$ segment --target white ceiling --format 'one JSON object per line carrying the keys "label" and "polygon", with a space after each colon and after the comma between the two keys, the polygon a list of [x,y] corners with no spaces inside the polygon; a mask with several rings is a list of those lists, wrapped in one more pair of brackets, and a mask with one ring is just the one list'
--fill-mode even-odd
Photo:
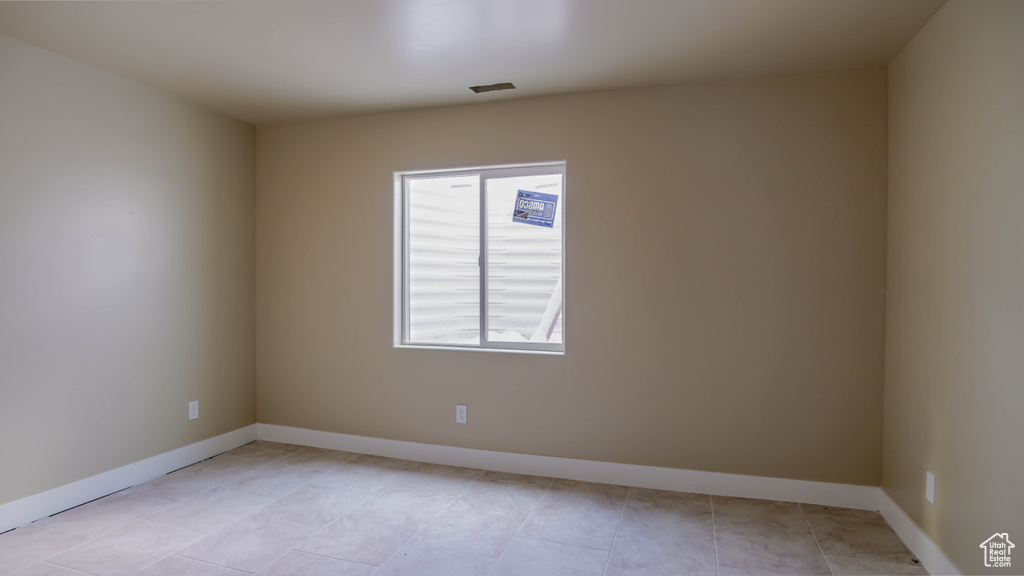
{"label": "white ceiling", "polygon": [[[886,65],[941,6],[942,0],[280,0],[276,1],[0,2],[0,32],[111,72],[187,97],[212,109],[255,124],[382,110],[487,101],[495,99],[612,88]],[[516,83],[516,91],[475,95],[467,86],[506,81]]]}

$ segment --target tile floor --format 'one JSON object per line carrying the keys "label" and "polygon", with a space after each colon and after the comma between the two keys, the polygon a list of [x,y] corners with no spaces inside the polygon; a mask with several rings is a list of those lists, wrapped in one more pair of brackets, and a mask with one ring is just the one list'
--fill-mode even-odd
{"label": "tile floor", "polygon": [[675,575],[742,576],[781,574],[927,574],[878,513],[789,503],[691,494],[491,472],[259,441],[134,487],[0,535],[0,576],[132,576],[225,576],[255,573],[264,576],[376,575],[447,576],[616,576]]}

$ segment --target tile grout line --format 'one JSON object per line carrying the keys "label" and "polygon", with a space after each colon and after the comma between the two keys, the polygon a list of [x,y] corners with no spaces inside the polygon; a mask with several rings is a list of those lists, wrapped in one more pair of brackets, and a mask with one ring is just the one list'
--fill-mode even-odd
{"label": "tile grout line", "polygon": [[[181,551],[195,543],[194,542],[184,546],[181,548],[158,558],[154,561],[144,566],[132,574],[136,574],[153,566],[173,556],[176,556],[190,560],[204,563],[205,564],[212,565],[213,564],[182,556],[178,556],[177,552]],[[200,540],[206,537],[204,535]]]}
{"label": "tile grout line", "polygon": [[188,561],[195,562],[205,565],[236,572],[240,574],[246,574],[245,572],[237,569],[224,566],[201,560],[180,555],[175,552],[161,559],[160,562],[168,558],[173,557],[181,558]]}
{"label": "tile grout line", "polygon": [[[371,574],[376,574],[403,549],[428,527],[432,521],[436,519],[440,514],[452,506],[458,498],[462,496],[466,490],[484,474],[483,470],[476,477],[469,479],[455,497],[445,506],[427,521],[422,523],[424,525],[414,535],[401,545],[378,566],[376,566]],[[410,472],[426,463],[421,462],[416,466],[408,470]],[[401,481],[397,480],[384,487],[381,491]]]}
{"label": "tile grout line", "polygon": [[[203,533],[199,539],[169,553],[161,556],[143,566],[140,570],[144,570],[172,556],[176,556],[181,558],[227,569],[234,570],[234,568],[193,558],[179,554],[185,549],[202,540],[207,538],[248,517],[258,516],[276,522],[311,528],[315,528],[306,525],[288,521],[275,519],[261,514],[263,507],[245,515],[224,527],[213,532],[180,526],[175,524],[150,519],[150,517],[159,514],[162,510],[146,516],[139,517],[96,536],[89,536],[61,528],[38,524],[34,522],[25,526],[34,525],[42,529],[87,538],[84,542],[47,556],[37,564],[48,564],[79,573],[75,569],[52,562],[56,557],[91,544],[116,532],[139,522],[150,522],[166,526],[185,529]],[[191,495],[181,500],[175,500],[165,497],[142,494],[137,495],[146,498],[168,501],[172,503],[165,510],[198,496],[220,489],[237,494],[253,495],[255,494],[222,488],[227,484],[251,474],[256,474],[260,471],[258,467],[254,469],[239,473],[207,489]],[[119,493],[126,492],[155,480],[162,479],[173,473],[201,463],[197,462],[167,473],[144,483],[128,487],[94,499],[48,516],[48,518],[97,502]],[[324,472],[284,495],[276,498],[271,497],[275,502],[303,487],[328,472]],[[283,451],[282,455],[275,459],[259,463],[259,465],[278,463],[292,453]],[[266,565],[271,564],[296,548],[293,546]],[[231,451],[226,451],[201,462],[204,462]],[[304,540],[304,542],[324,528],[320,528]],[[17,528],[4,532],[15,532]]]}
{"label": "tile grout line", "polygon": [[[188,560],[195,561],[225,569],[248,573],[248,572],[240,570],[236,568],[222,564],[218,564],[214,562],[209,561],[201,560],[187,556],[181,555],[176,552],[171,555],[176,555],[180,557]],[[256,570],[257,572],[265,568],[270,565],[268,564]],[[275,561],[279,558],[275,558],[274,561]],[[253,572],[248,574],[254,574]]]}
{"label": "tile grout line", "polygon": [[[149,519],[144,516],[130,521],[123,525],[114,528],[97,536],[88,536],[67,530],[59,528],[36,524],[39,520],[25,526],[35,525],[44,529],[87,538],[87,540],[69,548],[45,557],[40,563],[48,563],[66,569],[72,569],[50,561],[61,555],[83,547],[122,529],[137,522]],[[103,499],[118,493],[135,488],[132,486],[118,491],[57,513],[46,518],[49,518],[57,515]]]}
{"label": "tile grout line", "polygon": [[[826,562],[832,571],[831,564],[828,560],[828,556],[852,559],[903,567],[913,566],[921,569],[928,573],[924,567],[899,535],[894,532],[891,525],[884,518],[881,520],[872,520],[860,518],[847,518],[843,516],[823,513],[824,516],[838,520],[848,520],[852,522],[856,522],[868,524],[880,524],[886,526],[896,537],[903,546],[910,552],[913,563],[909,564],[869,558],[862,558],[834,552],[825,556]],[[799,504],[801,510],[804,514],[806,520],[810,527],[809,517]],[[812,526],[811,530],[817,542],[817,538]]]}
{"label": "tile grout line", "polygon": [[868,558],[862,558],[845,554],[834,553],[829,555],[830,556],[838,558],[843,558],[851,560],[855,560],[903,568],[912,567],[924,569],[923,565],[917,563],[911,564],[907,564],[896,562],[892,562]]}
{"label": "tile grout line", "polygon": [[[265,569],[285,556],[294,551],[297,546],[307,541],[322,530],[322,528],[314,532],[296,544],[289,548],[281,554],[255,571],[257,573]],[[264,516],[270,521],[272,522],[276,521],[285,522],[287,521],[277,520]],[[227,568],[234,570],[238,570],[237,568],[224,566]],[[254,513],[249,516],[258,516],[258,513]],[[288,522],[288,523],[297,525],[299,524]],[[305,526],[304,524],[299,526]]]}
{"label": "tile grout line", "polygon": [[[257,516],[265,518],[269,521],[274,522],[281,522],[297,526],[310,527],[306,525],[298,523],[275,519],[261,514],[266,505],[257,510],[246,515],[214,532],[210,533],[198,540],[179,549],[149,565],[149,567],[171,556],[177,556],[189,560],[199,562],[204,564],[237,571],[235,568],[177,554],[196,543],[222,531],[248,517]],[[243,472],[230,479],[196,495],[204,494],[219,489],[238,494],[242,494],[253,495],[253,494],[223,488],[224,485],[238,480],[250,474],[254,474],[260,470],[257,468],[248,472]],[[295,547],[304,542],[319,532],[324,528],[320,528],[298,543],[257,570],[259,572],[282,558],[289,553],[295,550]],[[283,496],[275,498],[268,506],[280,500],[286,496],[305,486],[313,480],[319,478],[328,472],[324,472],[289,492]],[[289,452],[284,455],[276,459],[262,464],[273,464],[285,459],[289,454],[293,454],[296,452]],[[201,530],[196,531],[206,532]]]}
{"label": "tile grout line", "polygon": [[610,544],[604,570],[602,574],[606,576],[610,566],[610,562],[616,541],[620,531],[626,505],[628,503],[630,491],[634,488],[630,486],[627,486],[627,491],[620,510],[619,518],[616,524],[616,527],[612,542]]}
{"label": "tile grout line", "polygon": [[720,568],[717,538],[717,528],[715,518],[715,512],[714,510],[713,495],[708,495],[711,509],[711,514],[713,538],[713,543],[715,551],[716,567],[716,575],[720,575]]}
{"label": "tile grout line", "polygon": [[[378,494],[378,493],[401,481],[397,479],[382,487],[375,493],[370,493],[370,496],[362,501],[353,508],[347,511],[338,518],[319,529],[301,542],[290,548],[287,552],[261,568],[260,571],[265,569],[288,553],[293,552],[308,553],[313,554],[313,553],[296,550],[297,547],[325,530],[339,520],[355,512],[357,508]],[[397,550],[378,566],[373,567],[371,574],[378,572],[382,566],[386,563],[409,542],[405,542]],[[320,554],[314,555],[349,562],[348,560]],[[341,464],[349,464],[361,456],[357,456]],[[415,538],[423,529],[422,527],[418,532],[409,539]],[[408,470],[411,471],[420,466],[422,463]],[[318,479],[327,473],[317,477]]]}
{"label": "tile grout line", "polygon": [[[278,561],[284,558],[294,551],[302,551],[294,549],[298,546],[304,543],[311,538],[316,535],[324,531],[328,527],[325,526],[318,529],[314,532],[286,550],[278,556],[255,571],[260,572],[264,570],[269,566]],[[310,482],[328,475],[331,470],[327,470],[320,475],[310,479],[300,486],[294,490],[285,495],[278,498],[274,498],[272,503],[280,501],[283,498],[296,491],[309,485]],[[274,519],[267,516],[263,516],[268,522],[281,522],[298,526],[303,526],[309,527],[303,524],[281,520]],[[290,452],[280,458],[271,461],[266,463],[277,463],[284,459],[288,458],[288,456],[297,452],[301,452],[303,450],[297,450],[294,452]],[[261,516],[260,512],[264,510],[266,507],[265,505],[258,510],[242,518],[247,518],[251,516]],[[254,470],[228,482],[233,482],[245,477],[249,474],[253,474],[258,470]],[[235,490],[230,490],[225,488],[224,490],[228,490],[230,492],[235,492],[240,494],[244,494],[244,492],[239,492]],[[347,510],[342,517],[347,516],[351,510]],[[224,567],[230,570],[234,570],[234,568],[228,567]],[[250,443],[245,446],[248,446],[254,443]],[[212,566],[221,566],[215,564]],[[349,462],[342,462],[346,464]],[[195,559],[188,559],[191,560],[197,560]],[[187,558],[186,556],[181,558]],[[300,466],[294,466],[297,467],[302,467]],[[316,468],[310,468],[313,469],[318,469]]]}
{"label": "tile grout line", "polygon": [[[67,569],[71,569],[49,561],[59,556],[82,547],[108,535],[127,526],[145,518],[143,517],[132,521],[122,526],[113,529],[98,536],[88,536],[62,529],[48,526],[36,524],[39,520],[3,533],[6,534],[25,527],[34,525],[39,528],[50,530],[62,533],[86,538],[87,540],[71,547],[52,554],[43,558],[37,564],[47,563]],[[100,500],[112,494],[109,494],[89,502],[49,516],[51,517],[86,504]],[[32,567],[30,566],[25,569]]]}
{"label": "tile grout line", "polygon": [[[19,572],[23,572],[37,566],[44,564],[48,564],[51,566],[55,566],[61,569],[66,570],[72,572],[76,574],[82,574],[86,576],[93,576],[88,573],[80,571],[76,569],[69,568],[48,561],[44,561],[39,563],[29,566],[23,569],[19,570]],[[19,573],[16,571],[15,575]]]}
{"label": "tile grout line", "polygon": [[[52,530],[63,533],[87,538],[87,540],[65,550],[49,555],[38,563],[50,563],[56,565],[58,565],[49,561],[67,552],[77,549],[95,541],[102,536],[98,537],[90,537],[75,533],[45,526],[39,526],[42,528]],[[33,525],[32,523],[27,526]]]}
{"label": "tile grout line", "polygon": [[[351,561],[333,557],[327,555],[295,549],[317,535],[342,518],[354,512],[354,508],[344,512],[341,516],[321,527],[314,527],[318,529],[300,542],[296,544],[279,556],[256,571],[258,573],[264,570],[291,552],[297,552],[301,554],[308,554],[340,561],[351,562]],[[380,567],[374,567],[374,572]]]}
{"label": "tile grout line", "polygon": [[[342,562],[372,569],[372,573],[377,571],[380,567],[351,560],[347,560],[331,556],[321,553],[293,549],[288,552],[294,552],[298,554],[313,556],[320,558]],[[273,562],[261,568],[254,574],[258,574],[268,568]],[[279,557],[275,562],[280,559]]]}
{"label": "tile grout line", "polygon": [[818,538],[813,528],[805,511],[804,511],[801,503],[797,503],[799,509],[815,541],[816,545],[821,553],[826,565],[831,575],[834,575],[834,573],[826,555],[825,555]]}
{"label": "tile grout line", "polygon": [[[133,523],[147,518],[145,516],[133,519],[124,524],[119,525],[96,536],[85,534],[64,528],[47,524],[41,524],[39,523],[67,512],[81,508],[89,504],[95,503],[109,497],[135,488],[131,486],[72,507],[7,531],[2,534],[11,533],[18,529],[24,528],[28,526],[34,526],[45,529],[87,538],[91,541],[104,537]],[[164,498],[152,497],[143,495],[145,497],[161,500],[171,500]],[[65,552],[86,543],[84,542],[63,552]],[[62,553],[61,552],[48,557],[46,560]]]}
{"label": "tile grout line", "polygon": [[[451,502],[443,508],[426,522],[416,522],[423,524],[423,527],[414,535],[404,543],[379,566],[373,566],[364,564],[356,563],[361,565],[373,568],[373,573],[377,573],[384,565],[393,558],[425,529],[426,529],[431,522],[445,510],[453,506],[456,500],[464,494],[474,483],[478,481],[481,476],[486,473],[486,470],[480,470],[480,473],[474,477],[468,478],[465,484]],[[351,561],[331,556],[296,550],[294,549],[302,543],[298,543],[295,547],[291,548],[288,552],[294,551],[302,553],[306,553],[342,561],[355,563]],[[381,488],[382,489],[375,493],[369,493],[369,499],[375,496],[380,492],[395,484],[402,482],[402,478],[397,478],[397,479]],[[423,465],[428,463],[420,462],[416,466],[404,471],[410,472]],[[309,536],[304,542],[317,534],[328,527],[326,526],[320,528],[317,532]],[[339,518],[346,516],[356,511],[353,509],[348,511]],[[357,453],[355,458],[344,463],[348,463],[362,455]],[[384,514],[381,515],[391,518],[395,517]],[[497,482],[500,484],[504,484],[507,482]],[[427,548],[433,548],[435,547],[425,546]],[[273,561],[276,561],[280,558],[277,558]],[[260,569],[266,569],[266,566]],[[443,549],[437,548],[440,550],[445,550]]]}
{"label": "tile grout line", "polygon": [[[202,493],[206,493],[218,489],[234,493],[267,498],[272,498],[276,501],[284,498],[299,490],[308,486],[308,484],[332,472],[327,470],[316,476],[308,480],[304,483],[282,495],[278,497],[271,496],[254,492],[248,492],[241,490],[229,488],[225,487],[226,485],[243,478],[249,474],[245,474],[238,478],[230,480],[222,484],[218,485]],[[321,471],[318,469],[290,466],[292,468],[303,470]],[[255,474],[257,471],[250,472]]]}
{"label": "tile grout line", "polygon": [[[218,530],[210,531],[182,526],[178,524],[173,524],[169,522],[158,520],[154,520],[149,517],[147,517],[140,519],[146,521],[176,528],[180,528],[204,533],[203,539],[220,531],[218,528]],[[240,520],[246,516],[257,514],[256,511],[241,517]],[[234,521],[222,527],[222,529],[235,523]],[[153,516],[159,514],[159,512],[152,515]]]}
{"label": "tile grout line", "polygon": [[556,478],[551,478],[551,479],[540,498],[536,502],[527,516],[520,525],[515,534],[498,557],[488,572],[488,575],[492,574],[502,558],[507,551],[519,536],[519,534],[529,521],[533,514],[556,480]]}
{"label": "tile grout line", "polygon": [[[170,556],[175,555],[186,559],[227,569],[242,572],[246,572],[233,567],[191,557],[179,554],[187,548],[223,531],[232,526],[250,517],[260,517],[264,518],[269,522],[279,522],[290,525],[308,528],[313,528],[310,526],[284,520],[275,519],[268,516],[264,516],[259,513],[262,509],[260,511],[252,512],[216,531],[208,534],[195,542],[191,543],[160,559],[160,561]],[[300,545],[322,530],[322,528],[312,533],[297,544],[291,547],[281,554],[257,570],[259,572],[294,550],[296,546]]]}

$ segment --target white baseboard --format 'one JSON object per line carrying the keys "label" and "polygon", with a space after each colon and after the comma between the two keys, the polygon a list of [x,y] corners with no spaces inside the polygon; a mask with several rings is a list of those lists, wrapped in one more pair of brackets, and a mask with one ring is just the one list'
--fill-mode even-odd
{"label": "white baseboard", "polygon": [[789,501],[878,511],[878,487],[752,476],[552,457],[408,442],[342,434],[260,423],[258,427],[258,439],[434,463],[621,485],[718,495]]}
{"label": "white baseboard", "polygon": [[879,511],[908,547],[917,557],[928,572],[933,576],[948,575],[959,575],[960,573],[956,567],[934,543],[884,490],[879,487]]}
{"label": "white baseboard", "polygon": [[218,436],[204,440],[40,493],[0,505],[0,533],[152,479],[253,441],[257,438],[257,425],[253,424]]}

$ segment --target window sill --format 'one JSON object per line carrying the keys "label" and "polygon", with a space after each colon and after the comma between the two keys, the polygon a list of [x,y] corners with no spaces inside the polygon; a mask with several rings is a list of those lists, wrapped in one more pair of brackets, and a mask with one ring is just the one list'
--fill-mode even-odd
{"label": "window sill", "polygon": [[437,350],[461,351],[484,352],[490,352],[558,356],[565,356],[564,350],[528,349],[514,348],[480,347],[441,345],[405,344],[395,344],[393,348],[400,349]]}

